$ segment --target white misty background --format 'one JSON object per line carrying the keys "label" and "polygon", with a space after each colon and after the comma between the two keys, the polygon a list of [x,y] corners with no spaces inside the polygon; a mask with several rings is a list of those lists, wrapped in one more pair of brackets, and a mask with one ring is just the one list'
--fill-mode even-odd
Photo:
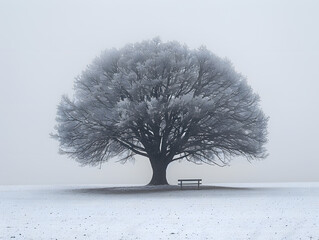
{"label": "white misty background", "polygon": [[266,160],[250,163],[242,159],[235,159],[229,167],[221,168],[204,165],[200,166],[185,162],[172,164],[168,170],[168,181],[175,184],[178,177],[200,177],[207,182],[303,181],[318,181],[319,162],[316,153],[319,131],[318,85],[319,73],[317,69],[319,53],[318,39],[319,3],[315,1],[200,1],[163,1],[145,1],[67,1],[44,2],[40,1],[1,1],[0,6],[0,67],[1,90],[0,99],[0,149],[1,155],[0,184],[98,183],[147,183],[152,173],[147,159],[137,158],[136,163],[119,164],[114,161],[102,165],[102,169],[86,167],[81,169],[75,161],[58,154],[58,143],[48,137],[55,124],[56,109],[62,94],[72,94],[74,80],[89,63],[105,49],[114,47],[119,48],[130,42],[136,42],[158,36],[164,41],[176,40],[194,48],[204,45],[218,56],[230,59],[237,70],[247,77],[248,84],[260,95],[262,108],[266,115],[270,116],[269,127],[269,142],[266,146],[270,155]]}

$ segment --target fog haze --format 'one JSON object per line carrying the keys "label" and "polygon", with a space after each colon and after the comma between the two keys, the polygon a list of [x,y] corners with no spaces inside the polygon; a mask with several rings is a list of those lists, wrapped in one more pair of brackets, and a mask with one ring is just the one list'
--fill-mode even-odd
{"label": "fog haze", "polygon": [[174,185],[179,177],[202,177],[204,183],[225,182],[319,181],[319,158],[316,152],[319,133],[318,82],[319,36],[318,32],[319,18],[319,3],[315,1],[151,1],[144,0],[128,1],[3,1],[0,4],[0,79],[1,83],[0,106],[0,184],[9,184],[140,183],[148,183],[152,174],[148,159],[136,156],[136,161],[123,165],[113,160],[102,165],[102,168],[82,167],[74,160],[58,154],[58,142],[50,138],[49,134],[54,131],[56,108],[63,94],[72,95],[74,80],[102,50],[115,47],[120,48],[126,44],[153,38],[159,36],[164,42],[174,40],[184,43],[191,48],[197,48],[203,45],[219,56],[228,58],[239,72],[246,76],[249,84],[260,96],[262,109],[270,117],[269,126],[269,142],[267,146],[269,156],[266,160],[249,162],[241,158],[234,158],[230,167],[221,168],[207,165],[197,165],[183,161],[172,163],[168,169],[168,181]]}

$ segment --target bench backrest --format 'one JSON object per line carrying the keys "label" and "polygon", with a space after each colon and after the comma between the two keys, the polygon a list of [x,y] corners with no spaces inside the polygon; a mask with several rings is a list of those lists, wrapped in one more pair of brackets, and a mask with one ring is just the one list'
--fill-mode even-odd
{"label": "bench backrest", "polygon": [[202,179],[178,179],[178,181],[202,181]]}

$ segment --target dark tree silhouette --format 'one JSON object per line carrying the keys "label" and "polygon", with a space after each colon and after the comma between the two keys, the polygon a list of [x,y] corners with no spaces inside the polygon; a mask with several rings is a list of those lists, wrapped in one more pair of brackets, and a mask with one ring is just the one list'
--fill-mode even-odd
{"label": "dark tree silhouette", "polygon": [[83,165],[97,165],[113,157],[120,157],[123,162],[137,154],[149,158],[153,171],[153,176],[150,183],[154,185],[167,184],[166,169],[170,162],[182,159],[194,162],[200,162],[222,166],[227,165],[233,156],[243,155],[249,159],[265,158],[267,154],[264,146],[267,141],[267,118],[259,107],[259,98],[246,83],[246,78],[236,72],[229,61],[221,59],[203,47],[193,51],[177,42],[162,43],[158,38],[149,41],[128,45],[121,49],[112,49],[104,52],[76,79],[74,96],[72,100],[64,95],[58,108],[56,131],[54,135],[60,142],[60,151],[74,158]]}

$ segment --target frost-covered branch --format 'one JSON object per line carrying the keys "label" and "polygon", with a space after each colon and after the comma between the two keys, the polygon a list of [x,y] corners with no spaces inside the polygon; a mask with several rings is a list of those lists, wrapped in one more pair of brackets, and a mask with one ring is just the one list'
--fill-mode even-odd
{"label": "frost-covered branch", "polygon": [[248,159],[263,158],[267,156],[265,145],[267,141],[267,125],[268,119],[261,110],[259,104],[259,96],[253,92],[242,75],[236,72],[230,62],[218,57],[203,47],[195,50],[191,50],[176,42],[163,43],[158,39],[125,46],[120,50],[115,49],[107,50],[94,60],[76,81],[75,86],[75,93],[73,99],[63,97],[58,109],[56,138],[60,141],[60,149],[83,164],[95,165],[114,157],[119,156],[126,161],[136,154],[148,157],[153,165],[154,160],[167,164],[172,161],[184,159],[198,163],[201,162],[225,166],[233,156],[242,155]]}

